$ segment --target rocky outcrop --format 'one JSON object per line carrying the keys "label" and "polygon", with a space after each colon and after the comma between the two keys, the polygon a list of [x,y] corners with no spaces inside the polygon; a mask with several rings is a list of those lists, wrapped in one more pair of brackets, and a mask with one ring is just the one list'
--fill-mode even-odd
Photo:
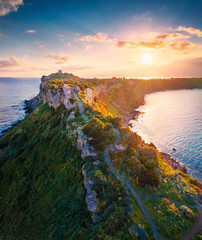
{"label": "rocky outcrop", "polygon": [[86,170],[85,169],[85,165],[83,165],[82,169],[82,173],[84,177],[84,185],[87,191],[85,199],[86,201],[88,212],[89,210],[92,214],[92,216],[93,222],[97,221],[95,220],[97,216],[96,215],[96,211],[98,207],[97,198],[96,200],[97,194],[93,189],[93,185],[94,185],[93,181],[88,175]]}
{"label": "rocky outcrop", "polygon": [[74,98],[73,93],[76,90],[78,91],[79,89],[75,89],[75,87],[71,87],[65,84],[64,84],[62,88],[54,89],[47,89],[46,86],[47,83],[44,81],[42,81],[40,87],[40,91],[38,96],[39,101],[43,101],[44,104],[48,103],[49,106],[55,108],[53,109],[57,109],[62,103],[65,107],[65,108],[69,110],[76,107],[76,103],[74,103],[73,98]]}
{"label": "rocky outcrop", "polygon": [[93,89],[89,88],[86,88],[85,92],[86,94],[86,100],[89,101],[90,104],[92,104],[95,100],[97,98],[103,99],[102,98],[101,96],[107,95],[108,91],[110,90],[110,86],[109,86],[106,84],[101,84],[98,86],[94,86],[94,88]]}
{"label": "rocky outcrop", "polygon": [[185,173],[187,173],[187,168],[183,166],[181,166],[179,162],[172,158],[169,154],[165,153],[161,153],[162,156],[166,159],[168,164],[175,170],[177,169]]}
{"label": "rocky outcrop", "polygon": [[91,157],[89,156],[94,157],[98,155],[95,153],[93,148],[89,145],[87,137],[80,129],[77,132],[77,145],[79,150],[81,150],[81,158],[89,157]]}
{"label": "rocky outcrop", "polygon": [[38,103],[39,101],[37,97],[35,97],[29,100],[25,100],[24,103],[24,109],[26,114],[30,114],[31,113],[38,107]]}

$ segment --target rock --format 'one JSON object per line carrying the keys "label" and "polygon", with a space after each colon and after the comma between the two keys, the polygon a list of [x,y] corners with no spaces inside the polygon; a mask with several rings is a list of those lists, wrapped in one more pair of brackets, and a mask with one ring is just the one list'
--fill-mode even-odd
{"label": "rock", "polygon": [[[48,103],[49,106],[55,108],[53,109],[57,109],[62,103],[64,105],[66,109],[71,110],[72,108],[76,108],[76,103],[72,103],[71,99],[74,98],[73,92],[75,89],[75,87],[71,87],[65,84],[64,84],[62,88],[54,89],[46,89],[47,82],[45,81],[41,81],[40,87],[40,91],[37,97],[37,98],[39,101],[43,101],[44,105],[46,103]],[[78,86],[76,89],[79,90]]]}
{"label": "rock", "polygon": [[25,100],[24,103],[24,109],[26,114],[30,114],[31,113],[38,107],[38,103],[39,101],[37,97],[35,97],[29,100]]}
{"label": "rock", "polygon": [[94,184],[93,182],[88,175],[87,171],[85,169],[85,165],[83,165],[82,169],[82,173],[84,177],[84,185],[86,189],[87,192],[86,195],[85,199],[86,201],[88,211],[90,211],[93,215],[93,222],[95,222],[96,218],[95,213],[98,207],[97,198],[96,200],[97,194],[93,189],[93,184]]}
{"label": "rock", "polygon": [[81,150],[81,158],[83,159],[90,156],[94,157],[98,155],[94,152],[94,151],[92,147],[88,144],[87,136],[85,135],[84,134],[81,130],[78,130],[77,133],[78,137],[77,138],[77,145],[79,150]]}
{"label": "rock", "polygon": [[115,149],[118,151],[122,151],[126,149],[122,144],[119,144],[115,143]]}
{"label": "rock", "polygon": [[179,162],[172,158],[169,154],[165,153],[162,153],[161,151],[161,155],[166,159],[168,164],[175,170],[177,169],[185,173],[187,173],[187,168],[183,166],[181,166]]}
{"label": "rock", "polygon": [[75,118],[75,112],[73,112],[75,111],[71,112],[67,119],[69,121]]}

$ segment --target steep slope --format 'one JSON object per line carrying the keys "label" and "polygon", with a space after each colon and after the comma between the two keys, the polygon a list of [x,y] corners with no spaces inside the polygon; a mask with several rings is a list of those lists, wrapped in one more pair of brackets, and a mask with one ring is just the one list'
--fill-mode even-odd
{"label": "steep slope", "polygon": [[[146,208],[153,220],[157,233],[160,233],[162,239],[179,239],[187,229],[191,228],[198,216],[197,204],[202,188],[201,183],[180,171],[176,172],[168,164],[164,156],[157,151],[153,145],[147,145],[135,134],[121,124],[120,120],[124,123],[124,118],[133,112],[133,108],[142,102],[144,94],[151,91],[166,89],[170,87],[192,87],[200,85],[200,80],[186,80],[184,84],[179,84],[179,80],[173,80],[175,84],[165,82],[163,86],[157,87],[155,80],[151,88],[152,83],[135,80],[117,79],[105,80],[89,79],[80,79],[70,74],[52,74],[47,77],[43,76],[38,97],[41,103],[38,108],[13,129],[0,138],[0,229],[0,239],[155,239],[153,231],[142,210],[141,203]],[[165,230],[165,225],[169,227]],[[133,197],[137,194],[138,198]],[[152,193],[155,197],[151,198]]]}

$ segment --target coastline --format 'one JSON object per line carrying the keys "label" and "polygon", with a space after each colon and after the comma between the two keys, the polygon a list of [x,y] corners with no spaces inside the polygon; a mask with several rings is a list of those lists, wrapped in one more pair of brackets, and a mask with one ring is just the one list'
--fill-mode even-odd
{"label": "coastline", "polygon": [[2,128],[1,132],[0,133],[0,138],[15,127],[16,126],[23,121],[24,118],[35,110],[38,106],[38,99],[36,95],[35,97],[34,97],[29,100],[24,100],[23,110],[24,110],[25,115],[24,117],[19,119],[16,121],[11,123],[8,127]]}
{"label": "coastline", "polygon": [[[188,170],[188,168],[182,164],[182,163],[178,161],[169,154],[165,152],[160,152],[156,146],[151,141],[148,145],[150,145],[154,146],[154,148],[158,150],[162,156],[166,159],[170,167],[172,167],[173,170],[179,170],[186,174],[187,174]],[[149,93],[147,93],[146,95],[145,93],[143,100],[141,100],[141,104],[140,102],[133,110],[133,113],[128,116],[124,118],[124,123],[126,122],[127,123],[123,125],[125,125],[130,128],[130,129],[132,132],[131,128],[133,127],[132,123],[129,122],[132,120],[137,120],[140,114],[144,114],[145,113],[138,110],[137,109],[141,106],[142,106],[146,104],[145,97],[148,94],[151,94]],[[169,90],[168,90],[161,90],[156,92],[169,91]],[[140,136],[142,140],[146,145],[145,140]],[[185,90],[189,90],[189,89],[185,89]],[[190,90],[194,90],[192,89],[190,89]],[[172,90],[170,90],[170,91],[174,91]],[[178,90],[180,89],[175,89]]]}

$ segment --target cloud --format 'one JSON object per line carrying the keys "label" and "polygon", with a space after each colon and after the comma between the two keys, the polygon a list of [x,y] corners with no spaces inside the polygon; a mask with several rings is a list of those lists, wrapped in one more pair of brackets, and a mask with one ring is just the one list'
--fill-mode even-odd
{"label": "cloud", "polygon": [[168,45],[171,49],[179,51],[190,51],[197,47],[198,46],[190,42],[186,41],[182,41],[178,42],[174,41],[168,44]]}
{"label": "cloud", "polygon": [[181,39],[190,38],[190,36],[178,33],[163,33],[165,34],[160,34],[156,36],[156,39],[160,39],[163,40],[170,39],[168,40],[173,39]]}
{"label": "cloud", "polygon": [[40,48],[44,48],[46,46],[39,41],[36,41],[35,44]]}
{"label": "cloud", "polygon": [[60,64],[70,61],[72,58],[69,56],[63,53],[53,54],[55,53],[49,53],[47,57],[46,55],[45,58],[51,58],[57,60],[56,64]]}
{"label": "cloud", "polygon": [[88,42],[92,41],[99,42],[104,42],[107,38],[107,34],[103,33],[98,33],[95,35],[87,35],[82,37],[78,39],[75,39],[83,42]]}
{"label": "cloud", "polygon": [[134,41],[136,42],[128,41],[122,41],[118,40],[117,45],[120,48],[125,47],[134,48],[141,47],[145,47],[150,48],[157,49],[161,48],[165,46],[165,43],[164,42],[160,40],[148,41],[149,42],[143,41]]}
{"label": "cloud", "polygon": [[88,50],[94,48],[94,45],[88,44],[86,46],[85,44],[85,49]]}
{"label": "cloud", "polygon": [[190,27],[186,28],[188,27],[179,26],[176,30],[178,31],[182,31],[187,32],[194,35],[199,35],[197,36],[202,37],[202,31],[201,31],[198,29],[197,29]]}
{"label": "cloud", "polygon": [[64,36],[63,34],[58,34],[57,36],[59,39],[59,41],[64,42],[65,41]]}
{"label": "cloud", "polygon": [[202,32],[199,32],[198,35],[198,37],[202,37]]}
{"label": "cloud", "polygon": [[0,60],[0,68],[10,68],[22,66],[25,66],[26,64],[24,60],[24,59],[26,56],[24,58],[20,59],[14,56],[10,56],[8,60]]}
{"label": "cloud", "polygon": [[71,47],[71,43],[69,42],[65,44],[65,46],[70,47]]}
{"label": "cloud", "polygon": [[161,40],[147,41],[133,41],[135,42],[129,41],[122,41],[118,40],[117,43],[117,47],[122,48],[122,47],[135,48],[133,49],[140,47],[152,48],[153,49],[169,48],[173,50],[185,52],[191,51],[197,47],[197,45],[185,40],[186,41],[174,41],[167,43]]}
{"label": "cloud", "polygon": [[26,30],[26,33],[36,33],[36,30],[35,30],[29,29],[31,30]]}
{"label": "cloud", "polygon": [[19,6],[22,5],[23,5],[23,0],[0,0],[0,16],[4,16],[8,14],[13,11],[16,11],[14,12],[18,11]]}

